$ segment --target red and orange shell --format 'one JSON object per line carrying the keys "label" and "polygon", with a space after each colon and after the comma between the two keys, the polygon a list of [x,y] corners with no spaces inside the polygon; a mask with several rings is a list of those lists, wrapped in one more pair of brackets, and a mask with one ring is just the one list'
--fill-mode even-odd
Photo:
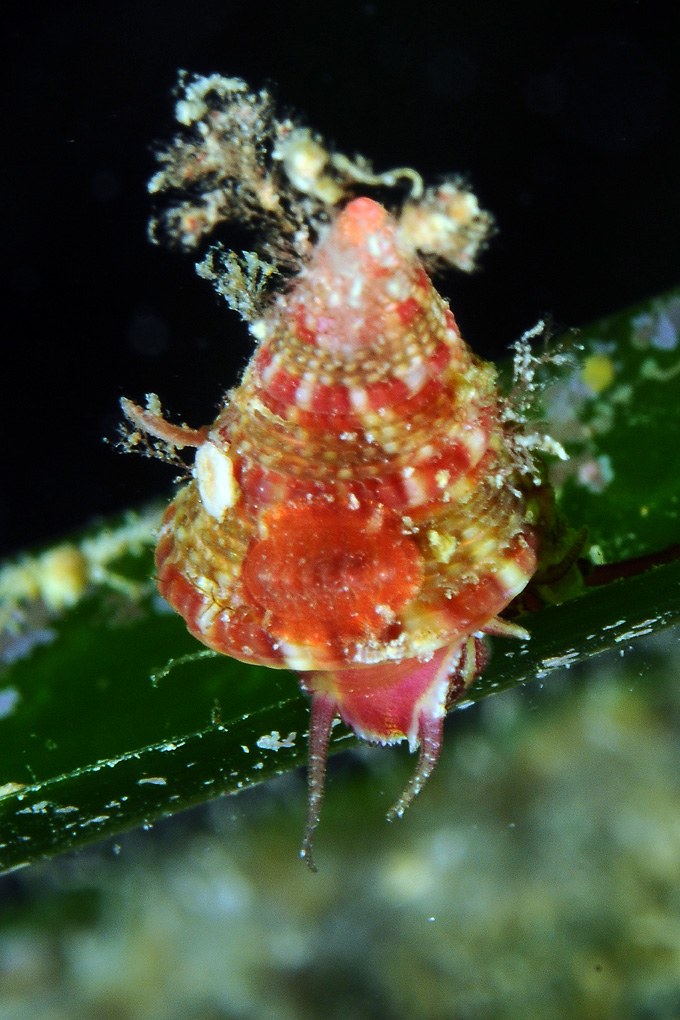
{"label": "red and orange shell", "polygon": [[416,254],[402,243],[397,224],[380,204],[358,197],[338,214],[301,273],[254,327],[259,344],[239,386],[231,392],[215,423],[201,437],[192,480],[180,490],[164,516],[156,554],[159,590],[201,642],[236,659],[295,669],[314,704],[311,734],[312,798],[305,848],[307,857],[320,802],[325,742],[337,713],[363,738],[386,743],[405,739],[422,750],[419,773],[395,811],[400,814],[436,762],[449,689],[460,681],[471,636],[505,628],[495,617],[526,585],[536,566],[536,543],[496,387],[494,367],[476,357],[461,339],[454,317],[433,286]]}

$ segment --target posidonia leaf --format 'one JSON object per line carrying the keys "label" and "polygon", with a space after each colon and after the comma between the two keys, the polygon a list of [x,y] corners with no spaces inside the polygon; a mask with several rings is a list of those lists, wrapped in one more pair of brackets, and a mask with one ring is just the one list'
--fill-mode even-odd
{"label": "posidonia leaf", "polygon": [[579,371],[546,391],[544,401],[550,431],[562,439],[571,459],[552,471],[564,513],[574,526],[587,525],[599,559],[607,562],[645,555],[680,541],[680,288],[669,294],[608,318],[583,330],[580,337],[584,349]]}
{"label": "posidonia leaf", "polygon": [[[40,555],[7,566],[0,574],[2,642],[0,646],[0,869],[10,869],[136,826],[225,792],[233,792],[305,762],[308,707],[291,673],[249,666],[205,652],[153,592],[151,544],[159,513],[154,509],[93,531]],[[577,373],[553,386],[544,399],[551,430],[570,450],[573,459],[555,473],[561,504],[574,528],[587,524],[597,560],[654,554],[679,540],[678,504],[680,469],[680,296],[679,292],[614,317],[583,332],[584,356]],[[631,642],[680,619],[680,560],[662,565],[594,587],[564,604],[548,605],[522,619],[533,637],[527,642],[496,640],[490,666],[469,693],[470,701],[549,673],[552,669]],[[340,748],[353,739],[340,725],[334,732],[333,744]]]}

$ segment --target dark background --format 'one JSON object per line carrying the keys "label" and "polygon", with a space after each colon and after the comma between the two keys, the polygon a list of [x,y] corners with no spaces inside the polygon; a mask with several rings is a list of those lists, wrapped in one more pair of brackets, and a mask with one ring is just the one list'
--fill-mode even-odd
{"label": "dark background", "polygon": [[169,489],[173,470],[154,462],[118,454],[101,439],[115,436],[122,393],[138,399],[153,389],[172,412],[196,427],[212,419],[220,394],[233,383],[251,348],[247,332],[194,273],[191,258],[151,247],[145,234],[150,205],[144,186],[154,167],[150,144],[173,133],[171,90],[179,68],[245,77],[253,86],[275,81],[280,97],[347,153],[363,152],[381,169],[412,164],[431,180],[451,170],[467,173],[484,207],[495,213],[500,231],[472,277],[451,274],[441,281],[467,339],[476,350],[493,357],[546,312],[562,325],[577,326],[674,285],[680,277],[680,109],[677,5],[639,2],[515,4],[486,0],[402,4],[386,2],[273,3],[232,0],[154,3],[106,2],[88,5],[18,5],[4,33],[2,193],[5,201],[5,287],[0,394],[4,424],[4,475],[0,495],[0,554],[30,545]]}

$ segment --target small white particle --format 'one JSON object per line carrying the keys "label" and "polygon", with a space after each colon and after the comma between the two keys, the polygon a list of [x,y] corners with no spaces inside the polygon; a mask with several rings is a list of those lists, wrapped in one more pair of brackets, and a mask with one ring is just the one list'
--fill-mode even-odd
{"label": "small white particle", "polygon": [[257,746],[262,749],[277,751],[282,748],[293,748],[297,734],[295,731],[291,731],[286,738],[281,739],[279,732],[275,730],[269,734],[261,736],[257,741]]}
{"label": "small white particle", "polygon": [[615,636],[614,641],[618,643],[631,640],[648,634],[653,633],[654,627],[649,625],[655,622],[648,620],[636,625],[630,630],[622,634]]}
{"label": "small white particle", "polygon": [[34,803],[34,804],[22,809],[16,813],[20,815],[33,813],[38,814],[44,813],[49,806],[49,802],[44,800]]}
{"label": "small white particle", "polygon": [[546,669],[550,670],[562,667],[570,668],[568,667],[579,659],[579,652],[573,651],[560,656],[548,657],[543,660],[542,666]]}

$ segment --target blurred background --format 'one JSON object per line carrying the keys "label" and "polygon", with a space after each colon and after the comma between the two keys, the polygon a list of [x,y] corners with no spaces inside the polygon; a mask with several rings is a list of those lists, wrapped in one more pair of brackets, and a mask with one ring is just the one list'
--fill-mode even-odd
{"label": "blurred background", "polygon": [[299,772],[106,843],[0,878],[0,1017],[5,1020],[290,1020],[304,1017],[337,1020],[532,1020],[675,1020],[680,1014],[680,702],[679,633],[676,629],[561,674],[551,673],[550,681],[499,695],[449,718],[443,756],[430,784],[400,822],[388,825],[384,813],[406,781],[414,764],[404,749],[367,748],[332,758],[326,802],[315,845],[319,873],[313,876],[297,857],[304,812],[304,776]]}
{"label": "blurred background", "polygon": [[[282,101],[344,151],[372,157],[377,169],[413,164],[430,180],[451,172],[464,173],[499,227],[476,275],[447,275],[440,284],[473,348],[492,358],[547,313],[562,327],[578,326],[675,285],[680,271],[680,110],[676,14],[670,4],[640,3],[467,4],[170,2],[43,5],[28,1],[14,10],[4,36],[6,289],[0,397],[7,422],[6,468],[0,494],[0,556],[39,542],[170,489],[172,469],[117,453],[101,439],[116,437],[119,398],[155,391],[173,413],[193,425],[203,425],[247,361],[252,344],[244,327],[195,275],[191,257],[154,248],[146,240],[154,141],[170,138],[176,69],[243,76],[255,87],[273,82]],[[631,650],[482,703],[451,718],[443,760],[429,788],[400,824],[386,826],[383,814],[413,768],[406,752],[368,749],[334,758],[317,851],[320,874],[311,877],[296,858],[304,810],[304,776],[296,774],[122,838],[0,879],[0,1019],[112,1018],[426,1018],[584,1017],[674,1020],[680,1015],[680,833],[678,632],[670,631]]]}

